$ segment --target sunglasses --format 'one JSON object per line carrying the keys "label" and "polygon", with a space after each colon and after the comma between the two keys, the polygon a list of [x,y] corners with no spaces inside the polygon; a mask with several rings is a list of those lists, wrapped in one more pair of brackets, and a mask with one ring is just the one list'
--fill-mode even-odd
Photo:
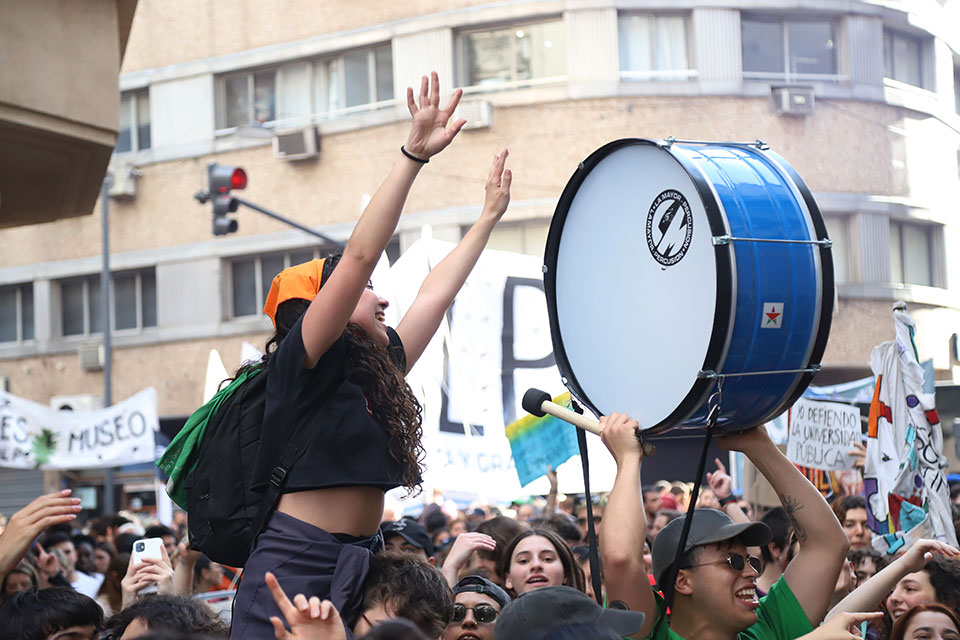
{"label": "sunglasses", "polygon": [[686,566],[680,568],[682,569],[721,564],[727,564],[735,571],[739,572],[743,571],[748,562],[751,567],[758,575],[762,573],[762,562],[760,558],[753,556],[745,556],[738,553],[731,553],[724,559],[716,561]]}
{"label": "sunglasses", "polygon": [[495,621],[500,612],[491,605],[481,604],[474,607],[466,607],[461,604],[455,604],[453,610],[451,623],[460,623],[465,619],[467,610],[473,611],[474,618],[479,623],[491,623]]}

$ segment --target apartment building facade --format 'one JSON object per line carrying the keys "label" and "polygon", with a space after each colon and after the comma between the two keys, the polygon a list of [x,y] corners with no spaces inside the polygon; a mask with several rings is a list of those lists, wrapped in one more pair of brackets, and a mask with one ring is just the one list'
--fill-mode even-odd
{"label": "apartment building facade", "polygon": [[342,240],[399,152],[408,126],[404,92],[429,70],[438,70],[446,91],[464,86],[462,113],[470,122],[453,146],[425,167],[410,196],[389,254],[395,259],[430,225],[432,236],[456,241],[480,211],[487,168],[494,153],[507,145],[515,177],[511,207],[489,246],[540,256],[554,207],[576,164],[605,142],[626,137],[748,141],[760,138],[791,162],[815,194],[834,242],[838,300],[820,384],[867,376],[870,349],[893,335],[891,306],[902,299],[918,322],[920,359],[932,359],[938,381],[960,383],[960,34],[960,1],[620,0],[329,2],[139,0],[121,72],[120,132],[111,165],[114,187],[109,201],[112,303],[108,319],[99,312],[100,208],[93,215],[0,231],[0,376],[11,392],[34,401],[95,402],[104,387],[99,350],[105,321],[112,324],[114,398],[124,398],[149,385],[157,388],[160,416],[176,424],[200,403],[208,351],[218,348],[229,371],[239,365],[242,341],[262,345],[272,326],[259,310],[275,272],[327,249],[315,238],[241,207],[238,233],[213,237],[210,209],[192,198],[206,183],[207,163],[244,166],[250,181],[242,196]]}

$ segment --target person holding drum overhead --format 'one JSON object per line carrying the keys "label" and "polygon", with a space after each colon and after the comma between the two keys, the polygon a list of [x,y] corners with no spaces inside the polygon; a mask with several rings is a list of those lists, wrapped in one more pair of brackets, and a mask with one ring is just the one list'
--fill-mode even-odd
{"label": "person holding drum overhead", "polygon": [[[826,614],[836,580],[850,543],[823,497],[775,446],[762,426],[715,438],[721,448],[743,452],[775,489],[799,539],[800,551],[763,601],[757,599],[756,586],[761,561],[747,555],[747,545],[764,545],[771,539],[767,525],[757,522],[735,524],[725,513],[710,509],[696,509],[676,579],[670,620],[662,619],[666,603],[649,586],[642,555],[646,528],[640,481],[642,450],[635,434],[638,423],[622,413],[601,417],[602,439],[616,460],[617,473],[605,514],[600,546],[608,598],[647,615],[643,627],[633,638],[659,640],[735,640],[740,637],[755,640],[792,640],[812,631]],[[658,583],[665,579],[673,563],[685,515],[670,522],[656,537],[653,549],[653,571]]]}
{"label": "person holding drum overhead", "polygon": [[407,102],[413,121],[406,143],[400,149],[392,169],[360,217],[341,256],[289,267],[275,277],[264,308],[278,330],[267,343],[267,379],[264,431],[257,454],[255,472],[261,487],[266,485],[292,436],[306,434],[303,456],[291,467],[274,511],[252,549],[234,605],[231,639],[274,637],[270,617],[281,613],[264,582],[266,573],[272,571],[283,590],[331,600],[348,626],[361,614],[363,584],[373,552],[384,548],[379,532],[386,490],[401,486],[416,491],[422,479],[421,408],[404,377],[424,351],[510,202],[511,172],[505,168],[507,149],[495,157],[485,187],[484,207],[478,219],[456,247],[427,275],[416,297],[395,330],[384,324],[386,301],[373,292],[369,279],[398,223],[404,201],[421,168],[452,141],[466,120],[451,120],[463,91],[456,90],[446,107],[439,108],[439,82],[436,72],[422,79],[417,105],[412,88],[407,90]]}

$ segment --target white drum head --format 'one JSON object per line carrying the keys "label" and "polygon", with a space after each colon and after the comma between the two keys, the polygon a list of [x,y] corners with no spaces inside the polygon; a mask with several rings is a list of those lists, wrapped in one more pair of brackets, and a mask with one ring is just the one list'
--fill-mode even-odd
{"label": "white drum head", "polygon": [[556,319],[566,360],[587,402],[604,414],[622,411],[639,420],[642,429],[650,428],[671,416],[690,392],[704,363],[713,331],[718,290],[716,257],[704,204],[689,174],[671,154],[652,144],[637,143],[614,150],[593,166],[575,193],[563,221],[554,265],[549,246],[547,268],[554,270],[556,290]]}

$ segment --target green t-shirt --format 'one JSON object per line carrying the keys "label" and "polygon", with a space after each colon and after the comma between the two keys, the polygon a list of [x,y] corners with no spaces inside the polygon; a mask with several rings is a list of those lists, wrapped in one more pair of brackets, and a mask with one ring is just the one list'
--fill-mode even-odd
{"label": "green t-shirt", "polygon": [[[813,627],[786,581],[782,576],[771,588],[767,595],[760,599],[757,622],[738,635],[739,640],[793,640],[812,631]],[[670,628],[664,620],[655,633],[648,636],[645,640],[685,640]],[[665,603],[661,595],[656,593],[659,617],[664,615]]]}

